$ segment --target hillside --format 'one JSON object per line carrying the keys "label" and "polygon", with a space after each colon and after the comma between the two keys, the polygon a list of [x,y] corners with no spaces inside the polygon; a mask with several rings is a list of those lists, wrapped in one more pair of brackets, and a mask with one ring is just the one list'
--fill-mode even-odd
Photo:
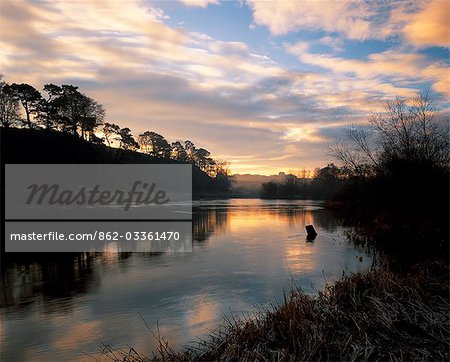
{"label": "hillside", "polygon": [[255,191],[253,190],[259,191],[262,184],[268,182],[273,181],[282,182],[286,175],[284,172],[281,172],[277,175],[270,175],[270,176],[255,174],[235,174],[234,177],[235,183],[234,188]]}
{"label": "hillside", "polygon": [[[1,163],[39,163],[62,164],[156,164],[181,164],[185,162],[164,158],[154,157],[134,151],[130,151],[109,147],[105,145],[91,143],[71,134],[39,129],[0,128],[1,150]],[[213,179],[193,164],[192,169],[192,183],[194,196],[207,195],[218,191]]]}

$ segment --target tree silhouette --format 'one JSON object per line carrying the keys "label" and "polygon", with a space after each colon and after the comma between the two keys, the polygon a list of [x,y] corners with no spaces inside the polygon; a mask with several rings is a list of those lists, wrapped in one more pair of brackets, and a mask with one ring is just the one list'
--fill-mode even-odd
{"label": "tree silhouette", "polygon": [[57,99],[59,100],[58,104],[59,104],[62,115],[61,119],[62,121],[62,125],[65,131],[77,134],[78,122],[81,116],[81,107],[83,100],[84,102],[83,96],[78,90],[78,86],[68,85],[61,85],[62,92],[61,96]]}
{"label": "tree silhouette", "polygon": [[228,161],[222,161],[224,160],[215,161],[209,158],[210,162],[211,168],[210,172],[207,172],[210,176],[215,178],[215,181],[218,189],[223,192],[229,192],[234,181],[234,177],[230,175],[229,165],[230,165]]}
{"label": "tree silhouette", "polygon": [[125,128],[120,129],[119,134],[118,132],[119,136],[120,148],[127,150],[133,150],[138,149],[139,145],[135,140],[129,128],[125,127]]}
{"label": "tree silhouette", "polygon": [[152,152],[153,148],[152,140],[151,139],[150,135],[150,131],[147,131],[138,135],[138,141],[140,150],[144,153],[149,154]]}
{"label": "tree silhouette", "polygon": [[41,113],[40,117],[46,128],[50,128],[55,127],[64,132],[69,132],[77,135],[80,128],[80,137],[85,138],[90,137],[94,131],[103,121],[105,114],[103,106],[91,98],[78,91],[78,87],[71,85],[64,85],[60,86],[53,84],[45,84],[44,89],[48,95],[47,99],[40,98],[39,107]]}
{"label": "tree silhouette", "polygon": [[371,123],[378,132],[381,149],[380,162],[384,163],[388,163],[396,159],[413,161],[419,163],[428,163],[443,167],[447,167],[449,163],[449,158],[448,149],[449,145],[448,132],[449,118],[443,119],[439,117],[439,112],[428,92],[429,91],[419,92],[411,101],[410,106],[405,99],[397,98],[386,103],[386,110],[385,114],[379,114],[375,115],[370,118]]}
{"label": "tree silhouette", "polygon": [[190,162],[194,163],[194,157],[196,149],[194,144],[192,141],[188,140],[187,139],[184,143],[184,147],[186,152],[186,159]]}
{"label": "tree silhouette", "polygon": [[208,167],[209,163],[211,160],[210,158],[209,160],[210,152],[203,148],[201,148],[195,150],[193,156],[193,160],[196,165],[201,169],[205,171]]}
{"label": "tree silhouette", "polygon": [[105,122],[103,125],[102,131],[104,135],[107,142],[108,146],[111,146],[111,142],[115,140],[119,140],[119,138],[113,136],[119,136],[120,131],[120,127],[117,124]]}
{"label": "tree silhouette", "polygon": [[7,86],[7,83],[3,81],[3,75],[0,74],[0,122],[3,127],[7,128],[12,126],[18,123],[20,119],[19,108],[19,103],[18,99],[11,95],[9,92],[5,91],[5,87]]}
{"label": "tree silhouette", "polygon": [[[105,116],[105,110],[101,104],[95,100],[80,92],[78,86],[64,84],[60,85],[50,83],[44,85],[44,96],[32,86],[25,83],[10,85],[1,80],[4,76],[0,75],[0,125],[5,128],[15,125],[21,122],[30,128],[44,128],[48,130],[54,130],[79,136],[83,139],[93,143],[100,144],[106,143],[110,148],[117,140],[121,149],[132,150],[139,150],[152,156],[166,159],[170,158],[184,162],[190,162],[214,179],[212,189],[223,191],[229,189],[232,179],[230,175],[227,162],[214,160],[209,151],[204,148],[196,148],[193,142],[187,139],[184,143],[176,141],[171,144],[160,134],[153,131],[147,131],[139,134],[137,143],[129,127],[122,128],[116,124],[107,122],[103,123]],[[22,121],[20,117],[20,105],[22,105],[26,119]],[[100,127],[104,137],[99,137],[95,133]]]}
{"label": "tree silhouette", "polygon": [[96,144],[102,144],[104,143],[104,139],[103,137],[99,137],[95,135],[95,133],[91,132],[93,133],[89,133],[88,141],[93,143]]}
{"label": "tree silhouette", "polygon": [[352,220],[360,225],[367,222],[371,231],[376,237],[375,244],[399,260],[414,261],[419,256],[424,259],[449,254],[448,231],[449,209],[448,205],[449,195],[449,121],[448,116],[440,114],[428,92],[420,92],[412,99],[395,98],[386,102],[384,112],[371,115],[369,119],[371,128],[351,127],[345,139],[330,147],[330,152],[344,167],[346,182],[338,193],[337,197]]}
{"label": "tree silhouette", "polygon": [[268,181],[270,182],[264,183],[262,184],[260,192],[260,197],[264,199],[268,199],[280,197],[279,194],[279,185],[278,183],[273,181]]}
{"label": "tree silhouette", "polygon": [[161,135],[155,132],[151,131],[146,131],[138,136],[138,141],[141,148],[144,152],[156,157],[168,158],[170,157],[171,149],[169,144],[165,138]]}
{"label": "tree silhouette", "polygon": [[345,138],[336,140],[334,144],[328,146],[329,153],[336,159],[340,161],[351,174],[364,177],[390,172],[392,165],[399,162],[407,162],[417,164],[427,164],[440,167],[449,167],[449,158],[448,119],[440,118],[438,110],[428,92],[419,92],[412,100],[397,98],[387,101],[384,112],[371,115],[369,119],[372,129],[352,126],[347,129]]}
{"label": "tree silhouette", "polygon": [[5,92],[18,99],[22,105],[25,112],[26,119],[26,123],[29,128],[33,128],[32,124],[31,115],[36,116],[39,109],[39,105],[42,97],[39,91],[32,86],[28,84],[23,83],[19,84],[15,83],[10,84],[12,85],[5,85]]}
{"label": "tree silhouette", "polygon": [[47,98],[42,97],[38,106],[39,111],[38,116],[40,123],[47,129],[52,129],[57,127],[58,119],[58,109],[56,99],[61,95],[62,91],[61,87],[53,84],[46,84],[43,89],[47,94]]}
{"label": "tree silhouette", "polygon": [[182,161],[186,161],[187,159],[187,155],[186,151],[184,147],[180,141],[176,141],[171,144],[171,158]]}
{"label": "tree silhouette", "polygon": [[84,139],[86,136],[91,137],[97,127],[98,127],[102,124],[105,115],[105,111],[102,105],[96,101],[89,97],[83,95],[83,97],[80,106],[81,114],[79,118],[79,123],[81,130],[81,135]]}

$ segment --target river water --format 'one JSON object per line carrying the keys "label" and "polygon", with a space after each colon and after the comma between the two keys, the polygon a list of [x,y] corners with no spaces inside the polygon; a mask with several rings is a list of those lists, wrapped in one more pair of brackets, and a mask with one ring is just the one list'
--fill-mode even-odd
{"label": "river water", "polygon": [[[372,261],[371,257],[348,241],[345,235],[346,227],[317,201],[289,201],[249,199],[232,199],[193,202],[193,253],[158,254],[128,253],[29,255],[16,255],[2,258],[0,308],[0,359],[5,361],[42,360],[50,361],[75,360],[94,361],[88,354],[97,356],[103,344],[119,347],[133,346],[139,353],[149,354],[158,344],[145,325],[159,334],[174,347],[189,343],[220,325],[224,315],[250,314],[260,307],[281,301],[284,293],[288,293],[293,282],[307,293],[315,293],[327,283],[337,279],[344,274],[368,269]],[[304,226],[312,223],[319,234],[314,242],[307,242]]]}

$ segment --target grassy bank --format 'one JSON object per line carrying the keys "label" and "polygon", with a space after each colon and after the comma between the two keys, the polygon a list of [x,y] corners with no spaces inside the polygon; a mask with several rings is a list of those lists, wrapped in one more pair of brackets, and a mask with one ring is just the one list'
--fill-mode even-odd
{"label": "grassy bank", "polygon": [[161,339],[159,348],[153,356],[140,356],[134,350],[122,351],[105,348],[105,355],[115,361],[192,361],[230,360],[255,361],[300,361],[413,360],[447,361],[449,357],[449,336],[448,265],[435,262],[418,265],[407,275],[395,274],[385,270],[376,270],[345,277],[328,287],[315,297],[294,289],[281,305],[260,312],[256,318],[233,320],[212,334],[209,339],[177,353]]}

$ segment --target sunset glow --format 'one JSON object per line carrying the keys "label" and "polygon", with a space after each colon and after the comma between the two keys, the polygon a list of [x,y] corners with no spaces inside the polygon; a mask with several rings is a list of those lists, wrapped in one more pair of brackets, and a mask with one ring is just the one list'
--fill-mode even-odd
{"label": "sunset glow", "polygon": [[339,134],[347,124],[366,122],[369,112],[382,111],[383,101],[397,95],[409,97],[421,89],[430,89],[444,113],[448,113],[449,79],[448,75],[450,6],[448,1],[435,0],[412,2],[344,1],[244,1],[234,2],[210,0],[157,1],[137,0],[122,1],[112,0],[89,1],[2,0],[0,6],[0,70],[7,82],[28,83],[40,90],[47,83],[78,85],[82,91],[105,106],[107,120],[131,129],[135,135],[148,130],[160,133],[170,141],[189,139],[210,151],[216,158],[230,161],[233,173],[275,174],[281,171],[307,169],[325,165],[330,161],[323,146]]}

